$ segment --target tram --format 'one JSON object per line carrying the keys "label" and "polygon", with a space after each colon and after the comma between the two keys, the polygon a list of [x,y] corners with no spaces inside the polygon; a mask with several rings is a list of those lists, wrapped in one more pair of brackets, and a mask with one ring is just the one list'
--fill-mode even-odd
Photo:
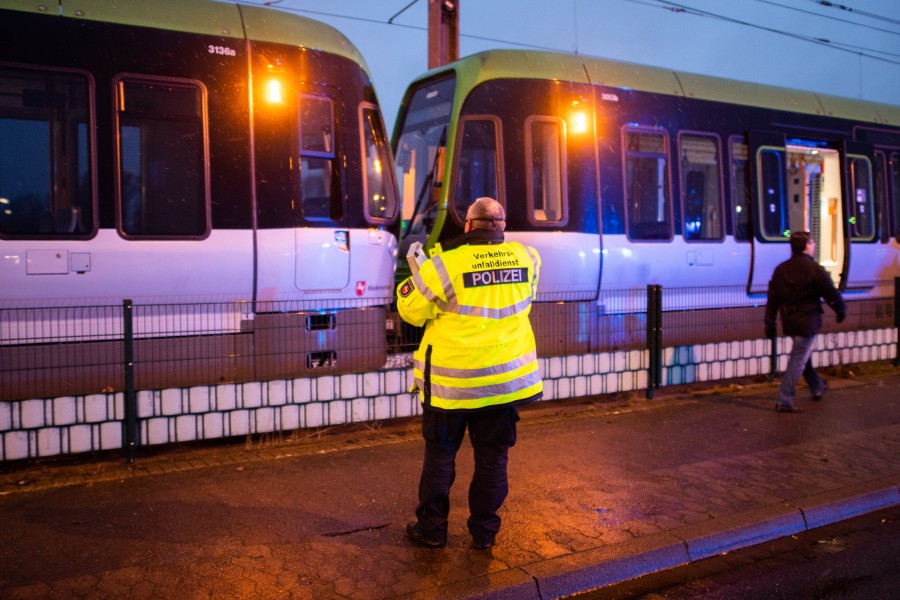
{"label": "tram", "polygon": [[596,319],[616,290],[656,285],[671,288],[724,286],[738,293],[712,294],[683,308],[760,305],[774,267],[790,255],[788,240],[791,230],[810,230],[817,240],[817,259],[844,293],[865,298],[874,283],[900,274],[900,107],[722,79],[578,55],[526,50],[495,50],[472,55],[422,75],[409,86],[403,98],[392,141],[402,206],[401,254],[415,240],[434,253],[462,232],[467,204],[479,196],[495,197],[507,207],[507,237],[537,247],[543,261],[534,321],[538,331],[548,323],[557,331],[535,334],[563,339],[562,353],[587,351]]}
{"label": "tram", "polygon": [[[235,347],[260,348],[283,341],[261,342],[258,331],[297,322],[308,337],[298,362],[332,367],[347,332],[366,322],[384,337],[384,306],[392,302],[399,213],[389,143],[367,66],[356,48],[341,33],[322,23],[264,7],[204,0],[62,0],[46,3],[0,0],[0,311],[0,346],[9,347],[60,339],[77,340],[96,334],[95,323],[62,312],[39,325],[16,309],[121,305],[124,298],[141,305],[180,305],[173,317],[146,310],[136,326],[138,336],[174,337],[201,333],[258,335],[251,344],[235,340]],[[190,304],[220,302],[229,308],[203,308],[204,318],[196,318]],[[374,344],[372,364],[384,364],[384,343]],[[222,318],[206,318],[208,312],[232,312]],[[108,336],[122,334],[117,325]]]}

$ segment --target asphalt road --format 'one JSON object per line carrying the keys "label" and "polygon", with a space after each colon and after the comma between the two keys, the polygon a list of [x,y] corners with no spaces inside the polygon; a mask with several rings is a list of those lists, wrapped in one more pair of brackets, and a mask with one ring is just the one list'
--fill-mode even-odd
{"label": "asphalt road", "polygon": [[895,600],[900,594],[900,506],[873,513],[803,533],[698,562],[669,572],[647,576],[639,580],[608,589],[572,596],[578,600],[838,600]]}

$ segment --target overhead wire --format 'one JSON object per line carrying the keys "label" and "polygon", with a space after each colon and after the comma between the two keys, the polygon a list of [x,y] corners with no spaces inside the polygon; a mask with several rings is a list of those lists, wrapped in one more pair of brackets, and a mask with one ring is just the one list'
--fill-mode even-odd
{"label": "overhead wire", "polygon": [[[810,11],[768,0],[754,0],[761,3],[789,10],[795,11],[821,18],[832,20],[849,25],[857,26],[893,35],[900,36],[900,31],[893,31],[872,26],[841,18]],[[894,56],[900,58],[900,53],[891,52],[884,50],[879,50],[847,43],[831,40],[827,40],[830,44],[850,49],[870,52],[874,52],[888,56]],[[819,0],[812,0],[818,4]]]}
{"label": "overhead wire", "polygon": [[[672,12],[716,19],[792,38],[797,40],[820,45],[840,51],[852,53],[866,58],[900,65],[900,61],[872,54],[876,53],[891,56],[899,56],[889,52],[855,46],[822,38],[794,33],[693,7],[669,0],[623,0],[636,4],[665,9]],[[331,12],[285,6],[277,6],[284,0],[267,0],[255,2],[247,0],[238,0],[239,4],[262,6],[272,6],[287,12],[317,15],[398,27],[426,32],[428,27],[395,22],[394,19],[418,1],[413,0],[388,20],[363,17]],[[483,41],[495,42],[519,47],[543,50],[560,51],[565,49],[521,42],[501,38],[460,33],[460,37]],[[786,8],[791,8],[766,0],[757,0]]]}
{"label": "overhead wire", "polygon": [[[754,0],[757,2],[781,8],[787,10],[795,11],[814,16],[819,18],[836,21],[846,24],[874,30],[892,35],[900,36],[900,31],[894,31],[842,18],[824,14],[817,12],[775,2],[771,0]],[[815,0],[818,4],[818,0]]]}
{"label": "overhead wire", "polygon": [[419,1],[417,0],[413,0],[410,2],[399,11],[389,18],[387,22],[389,25],[393,24],[393,20],[411,7]]}
{"label": "overhead wire", "polygon": [[[854,53],[858,50],[869,50],[863,47],[845,43],[831,42],[836,47],[846,48],[851,49]],[[894,56],[900,58],[900,53],[896,53],[880,50],[876,52],[889,56]]]}
{"label": "overhead wire", "polygon": [[[872,54],[873,53],[884,53],[879,50],[870,49],[860,50],[852,50],[840,43],[826,39],[787,31],[704,10],[668,0],[653,0],[662,8],[666,8],[675,12],[716,19],[766,31],[798,40],[816,44],[879,61],[900,65],[900,61]],[[640,4],[647,4],[647,2],[640,0],[626,0]]]}
{"label": "overhead wire", "polygon": [[848,12],[854,14],[858,14],[870,18],[900,25],[900,20],[869,12],[858,9],[826,0],[809,0],[813,3],[827,8],[832,8]]}
{"label": "overhead wire", "polygon": [[[382,19],[369,18],[331,12],[308,9],[304,9],[288,6],[281,6],[280,3],[284,0],[262,0],[258,1],[246,0],[237,0],[236,4],[242,4],[252,6],[258,6],[273,7],[285,12],[310,14],[371,23],[375,24],[396,26],[411,29],[426,30],[426,27],[409,25],[398,23],[389,22]],[[401,12],[416,2],[415,1],[410,3],[407,7],[400,11]]]}
{"label": "overhead wire", "polygon": [[[270,6],[286,12],[309,14],[365,22],[382,25],[386,25],[421,31],[427,31],[428,27],[394,22],[392,20],[419,0],[414,0],[408,4],[400,11],[387,20],[355,16],[344,14],[285,6],[276,6],[284,0],[261,0],[255,2],[251,0],[237,0],[237,4],[244,4],[254,6]],[[538,45],[492,37],[460,33],[461,37],[477,40],[494,42],[527,48],[552,51],[561,51],[560,48]]]}

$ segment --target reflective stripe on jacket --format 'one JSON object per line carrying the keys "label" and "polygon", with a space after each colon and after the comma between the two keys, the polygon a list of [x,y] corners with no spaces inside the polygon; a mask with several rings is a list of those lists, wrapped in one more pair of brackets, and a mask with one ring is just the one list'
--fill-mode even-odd
{"label": "reflective stripe on jacket", "polygon": [[425,262],[417,275],[401,283],[397,290],[397,306],[402,319],[414,325],[425,325],[424,337],[414,356],[414,377],[423,403],[438,410],[476,410],[493,406],[537,399],[542,392],[533,332],[528,317],[537,288],[540,260],[536,251],[515,241],[495,244],[466,244],[445,252]]}

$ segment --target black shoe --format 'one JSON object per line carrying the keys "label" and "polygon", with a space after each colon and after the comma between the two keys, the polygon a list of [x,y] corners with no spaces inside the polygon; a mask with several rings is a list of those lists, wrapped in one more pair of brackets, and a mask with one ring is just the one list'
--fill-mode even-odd
{"label": "black shoe", "polygon": [[492,548],[494,543],[493,539],[488,540],[484,541],[473,540],[472,548],[479,550],[486,550]]}
{"label": "black shoe", "polygon": [[816,395],[813,395],[812,398],[815,401],[821,401],[823,398],[824,394],[828,391],[829,391],[829,386],[826,384],[820,393]]}
{"label": "black shoe", "polygon": [[802,412],[802,409],[793,405],[789,404],[780,403],[776,403],[775,408],[776,412],[787,413],[798,413]]}
{"label": "black shoe", "polygon": [[446,540],[440,540],[428,537],[419,528],[417,522],[414,521],[407,524],[406,529],[406,533],[409,539],[419,545],[436,548],[443,547],[446,545]]}

